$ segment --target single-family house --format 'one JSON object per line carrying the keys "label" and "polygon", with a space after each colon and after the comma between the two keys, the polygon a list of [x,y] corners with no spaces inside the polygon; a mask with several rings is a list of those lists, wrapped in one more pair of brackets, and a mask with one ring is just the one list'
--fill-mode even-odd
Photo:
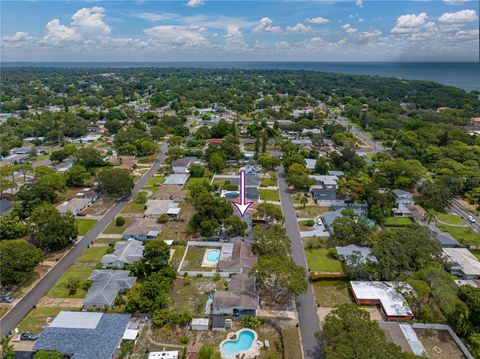
{"label": "single-family house", "polygon": [[336,193],[336,189],[326,188],[321,188],[314,186],[310,187],[310,192],[316,204],[323,207],[340,206],[344,204],[344,200],[337,199]]}
{"label": "single-family house", "polygon": [[352,260],[355,256],[360,262],[364,263],[371,262],[375,262],[376,258],[371,253],[371,248],[367,247],[363,247],[352,244],[345,246],[335,246],[339,259],[349,265]]}
{"label": "single-family house", "polygon": [[401,293],[402,290],[413,290],[406,283],[398,282],[363,281],[362,281],[350,281],[351,289],[355,302],[359,305],[379,305],[388,320],[412,320],[414,316],[407,302]]}
{"label": "single-family house", "polygon": [[393,215],[395,217],[412,217],[412,214],[410,210],[405,204],[401,203],[397,203],[397,207],[392,209]]}
{"label": "single-family house", "polygon": [[217,265],[219,271],[223,272],[240,273],[247,273],[257,261],[257,257],[253,254],[252,245],[249,243],[238,240],[233,243],[230,256],[222,255]]}
{"label": "single-family house", "polygon": [[162,225],[158,223],[156,219],[152,218],[137,218],[127,227],[123,234],[123,239],[130,239],[132,238],[138,241],[150,240],[157,238],[161,231]]}
{"label": "single-family house", "polygon": [[431,231],[435,234],[435,239],[440,242],[442,248],[455,248],[460,246],[460,243],[450,234],[441,230],[433,223],[427,225]]}
{"label": "single-family house", "polygon": [[336,176],[336,177],[340,178],[344,176],[344,172],[342,171],[333,170],[329,170],[328,173],[328,175],[332,176]]}
{"label": "single-family house", "polygon": [[175,173],[166,177],[164,183],[166,185],[176,185],[181,187],[182,188],[184,187],[189,177],[189,173]]}
{"label": "single-family house", "polygon": [[76,194],[77,198],[81,198],[90,200],[92,203],[96,201],[99,197],[99,192],[94,188],[86,188]]}
{"label": "single-family house", "polygon": [[73,198],[57,206],[57,210],[63,215],[64,215],[69,212],[73,215],[75,216],[84,211],[91,204],[91,200],[86,198]]}
{"label": "single-family house", "polygon": [[329,175],[311,175],[310,177],[315,180],[316,183],[320,184],[324,187],[322,188],[333,189],[337,189],[338,187],[338,183],[337,183],[339,178],[337,176]]}
{"label": "single-family house", "polygon": [[141,259],[143,255],[144,248],[142,242],[134,239],[129,240],[116,242],[115,244],[113,253],[107,254],[102,257],[101,262],[104,268],[109,268],[107,267],[116,268],[123,268],[127,264],[131,264],[136,261]]}
{"label": "single-family house", "polygon": [[197,157],[183,157],[172,162],[171,164],[173,173],[176,174],[185,174],[190,173],[188,169],[191,165],[196,163],[200,163]]}
{"label": "single-family house", "polygon": [[61,311],[41,334],[33,346],[33,350],[58,351],[71,358],[76,359],[110,359],[115,357],[124,333],[129,323],[131,316],[128,314],[111,314],[96,312],[70,311]]}
{"label": "single-family house", "polygon": [[127,290],[133,287],[137,278],[130,276],[130,271],[124,270],[94,270],[88,279],[94,283],[91,285],[83,302],[84,307],[89,308],[98,308],[113,307],[116,298],[120,291]]}
{"label": "single-family house", "polygon": [[137,164],[138,160],[135,156],[126,156],[120,155],[122,156],[116,156],[114,155],[110,157],[109,162],[113,164],[116,168],[126,169],[130,171],[134,169]]}
{"label": "single-family house", "polygon": [[230,315],[239,316],[248,315],[255,316],[256,312],[259,307],[258,300],[254,278],[250,277],[246,274],[235,274],[229,279],[227,291],[216,291],[213,296],[212,307],[212,313],[215,315]]}
{"label": "single-family house", "polygon": [[293,139],[290,141],[294,144],[307,147],[312,147],[313,144],[312,143],[311,139],[307,137],[308,138],[303,138]]}
{"label": "single-family house", "polygon": [[392,191],[396,198],[396,200],[397,204],[410,205],[411,205],[415,204],[413,199],[413,195],[409,192],[400,189],[396,189]]}
{"label": "single-family house", "polygon": [[463,279],[480,279],[480,261],[466,248],[443,248],[444,255],[447,260],[451,265],[450,272],[455,275]]}
{"label": "single-family house", "polygon": [[181,209],[179,206],[179,204],[171,200],[149,200],[146,204],[147,208],[144,214],[145,217],[154,218],[159,218],[163,214],[168,214],[169,216],[177,218],[179,214]]}

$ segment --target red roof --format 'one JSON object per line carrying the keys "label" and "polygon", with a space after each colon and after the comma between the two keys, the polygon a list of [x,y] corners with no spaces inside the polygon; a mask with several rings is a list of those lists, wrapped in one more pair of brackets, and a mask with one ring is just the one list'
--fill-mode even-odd
{"label": "red roof", "polygon": [[212,139],[208,139],[207,142],[210,143],[220,143],[224,142],[224,138],[210,138]]}

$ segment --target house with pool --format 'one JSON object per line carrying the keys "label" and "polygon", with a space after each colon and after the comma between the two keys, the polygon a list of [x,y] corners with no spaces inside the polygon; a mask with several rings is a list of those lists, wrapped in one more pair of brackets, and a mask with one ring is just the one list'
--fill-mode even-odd
{"label": "house with pool", "polygon": [[242,316],[255,316],[257,311],[259,308],[259,299],[254,278],[249,277],[246,273],[232,275],[228,283],[228,289],[225,291],[216,291],[213,295],[211,314],[217,315]]}

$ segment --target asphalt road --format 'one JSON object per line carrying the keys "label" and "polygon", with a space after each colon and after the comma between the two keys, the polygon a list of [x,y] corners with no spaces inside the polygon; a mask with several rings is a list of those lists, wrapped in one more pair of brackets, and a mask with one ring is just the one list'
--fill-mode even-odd
{"label": "asphalt road", "polygon": [[344,119],[340,117],[338,117],[335,121],[337,122],[348,129],[352,134],[365,143],[373,149],[374,153],[383,152],[387,152],[387,149],[381,145],[377,142],[371,139],[358,129],[352,124]]}
{"label": "asphalt road", "polygon": [[[62,275],[88,247],[110,223],[123,209],[128,201],[123,201],[115,204],[95,225],[82,239],[78,241],[72,249],[22,298],[13,307],[0,321],[0,332],[1,336],[8,335],[38,302],[50,289]],[[162,147],[162,151],[157,160],[147,173],[137,181],[132,192],[132,196],[140,190],[146,183],[157,171],[164,161],[167,148],[167,144],[165,142]]]}
{"label": "asphalt road", "polygon": [[[451,202],[451,208],[450,206],[451,211],[461,217],[466,224],[467,224],[477,232],[480,232],[480,217],[476,215],[467,208],[462,205],[457,199],[453,199]],[[471,216],[477,221],[473,223],[466,217]]]}
{"label": "asphalt road", "polygon": [[[302,345],[305,359],[321,359],[325,358],[322,348],[322,343],[313,335],[321,330],[315,301],[312,287],[309,283],[307,293],[296,297],[296,305],[298,314]],[[293,204],[288,186],[286,182],[284,168],[280,167],[277,172],[283,214],[285,218],[285,225],[287,234],[291,241],[292,257],[297,264],[307,268],[303,245],[299,234],[295,210]]]}

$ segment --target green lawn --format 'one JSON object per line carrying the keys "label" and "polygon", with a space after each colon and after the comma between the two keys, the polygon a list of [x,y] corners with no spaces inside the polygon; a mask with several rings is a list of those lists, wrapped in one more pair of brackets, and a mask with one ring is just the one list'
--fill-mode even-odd
{"label": "green lawn", "polygon": [[173,244],[172,249],[174,249],[174,253],[173,255],[171,264],[177,266],[180,264],[181,260],[182,259],[186,249],[186,246],[184,245],[174,245]]}
{"label": "green lawn", "polygon": [[439,221],[444,222],[449,224],[458,225],[465,225],[465,222],[458,216],[454,214],[437,213],[436,215]]}
{"label": "green lawn", "polygon": [[311,271],[332,272],[342,272],[342,267],[340,261],[328,257],[328,249],[319,248],[317,249],[305,249],[305,254],[308,266]]}
{"label": "green lawn", "polygon": [[262,178],[260,183],[266,186],[277,186],[277,179],[275,178]]}
{"label": "green lawn", "polygon": [[277,202],[280,201],[279,196],[279,194],[277,190],[263,189],[259,189],[260,199],[266,201],[273,201]]}
{"label": "green lawn", "polygon": [[202,267],[203,258],[206,250],[209,247],[189,246],[181,270],[199,271],[203,270],[210,271],[212,268],[206,268]]}
{"label": "green lawn", "polygon": [[476,245],[480,245],[480,234],[475,231],[469,227],[458,227],[450,226],[439,223],[438,228],[450,234],[459,241],[464,244]]}
{"label": "green lawn", "polygon": [[82,219],[76,218],[76,220],[78,227],[79,236],[83,236],[94,226],[97,221],[93,219]]}
{"label": "green lawn", "polygon": [[82,263],[99,263],[102,257],[110,251],[110,247],[91,247],[86,249],[84,253],[77,259],[77,262]]}
{"label": "green lawn", "polygon": [[86,291],[79,287],[75,294],[70,296],[66,287],[67,283],[74,280],[78,280],[81,282],[85,282],[88,278],[88,277],[95,268],[94,266],[78,266],[74,265],[68,269],[50,290],[47,295],[54,298],[82,298],[86,296]]}
{"label": "green lawn", "polygon": [[302,221],[298,222],[299,230],[302,231],[310,231],[314,229],[314,226],[312,226],[308,225],[311,220],[306,220],[308,221]]}
{"label": "green lawn", "polygon": [[384,226],[389,227],[400,227],[407,226],[413,224],[413,219],[409,217],[387,217],[385,218],[384,219]]}
{"label": "green lawn", "polygon": [[19,323],[18,328],[20,332],[28,332],[39,333],[45,329],[51,320],[53,320],[57,314],[61,311],[66,310],[79,310],[74,308],[63,308],[55,307],[57,308],[47,307],[43,307],[41,308],[35,308],[31,310],[23,320]]}
{"label": "green lawn", "polygon": [[115,218],[102,233],[106,234],[123,234],[123,233],[128,226],[132,223],[133,219],[134,218],[128,217],[124,217],[125,221],[124,225],[122,226],[116,226],[115,222]]}
{"label": "green lawn", "polygon": [[121,240],[120,238],[104,238],[100,237],[96,239],[95,239],[93,243],[98,244],[104,244],[109,245],[117,242]]}
{"label": "green lawn", "polygon": [[284,359],[295,359],[302,358],[302,349],[300,339],[299,331],[296,325],[293,324],[282,327],[282,335],[284,346]]}
{"label": "green lawn", "polygon": [[158,189],[159,185],[163,184],[165,179],[163,176],[155,176],[148,180],[147,182],[143,188],[144,190],[148,190],[154,192]]}
{"label": "green lawn", "polygon": [[122,212],[123,213],[143,213],[145,210],[145,204],[138,204],[132,201],[130,201],[125,207]]}
{"label": "green lawn", "polygon": [[311,205],[313,206],[309,206],[301,207],[303,206],[297,207],[296,208],[296,214],[298,218],[312,218],[312,219],[323,214],[323,213],[327,212],[331,210],[329,207],[320,207],[316,205]]}

